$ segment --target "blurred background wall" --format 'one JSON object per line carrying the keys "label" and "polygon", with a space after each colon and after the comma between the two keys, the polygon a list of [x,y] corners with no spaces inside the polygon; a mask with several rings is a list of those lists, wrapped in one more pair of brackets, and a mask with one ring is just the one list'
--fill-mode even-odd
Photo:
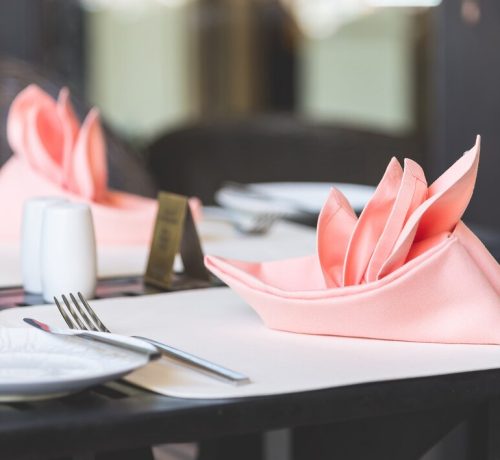
{"label": "blurred background wall", "polygon": [[[496,44],[500,43],[500,4],[492,0],[206,0],[1,0],[0,5],[0,58],[23,59],[69,85],[86,103],[99,106],[106,121],[119,137],[144,151],[151,142],[189,124],[220,119],[237,119],[278,113],[321,125],[372,133],[394,140],[387,148],[387,156],[374,155],[372,164],[363,159],[379,178],[389,155],[408,156],[422,163],[433,179],[473,144],[476,132],[483,134],[483,149],[477,189],[466,217],[495,254],[499,255],[500,210],[494,204],[499,170],[500,131],[496,126],[500,117],[500,96],[497,87],[500,75],[500,58]],[[360,136],[351,149],[370,150],[372,139]],[[359,180],[373,181],[367,175]]]}
{"label": "blurred background wall", "polygon": [[417,45],[422,32],[419,23],[428,10],[415,8],[359,8],[356,14],[340,19],[333,15],[330,24],[321,19],[322,9],[301,25],[300,10],[293,3],[268,0],[63,0],[3,0],[1,7],[0,53],[31,61],[63,77],[92,103],[99,105],[107,120],[125,136],[146,141],[157,133],[195,117],[247,114],[260,111],[288,111],[325,121],[356,125],[384,132],[405,135],[416,130]]}

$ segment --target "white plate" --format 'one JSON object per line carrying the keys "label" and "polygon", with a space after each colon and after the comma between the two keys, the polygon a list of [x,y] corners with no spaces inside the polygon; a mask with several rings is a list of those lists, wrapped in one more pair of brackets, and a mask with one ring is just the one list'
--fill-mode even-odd
{"label": "white plate", "polygon": [[347,198],[356,212],[360,212],[364,207],[375,191],[375,187],[360,184],[338,183],[298,182],[277,182],[275,183],[260,183],[248,184],[247,188],[237,189],[230,186],[220,189],[216,195],[216,201],[224,207],[243,212],[258,213],[278,213],[285,216],[299,216],[304,213],[318,214],[327,198],[332,187],[338,188]]}
{"label": "white plate", "polygon": [[63,337],[51,335],[31,328],[0,328],[0,401],[20,401],[51,398],[82,390],[91,386],[121,377],[148,363],[148,356],[74,337]]}

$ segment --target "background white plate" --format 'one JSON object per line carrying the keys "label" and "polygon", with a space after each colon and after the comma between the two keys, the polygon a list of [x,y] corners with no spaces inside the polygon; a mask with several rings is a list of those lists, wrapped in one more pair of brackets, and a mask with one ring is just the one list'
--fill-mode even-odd
{"label": "background white plate", "polygon": [[50,398],[78,391],[94,385],[118,378],[148,363],[147,356],[110,346],[73,337],[60,337],[30,328],[10,328],[0,327],[0,401],[15,401]]}
{"label": "background white plate", "polygon": [[[373,194],[375,188],[367,185],[342,183],[296,182],[276,182],[274,183],[255,183],[246,185],[248,191],[247,195],[244,188],[239,190],[231,187],[224,187],[216,193],[216,201],[223,206],[237,211],[257,213],[278,213],[290,217],[300,217],[302,213],[318,214],[326,200],[332,187],[337,188],[346,196],[354,210],[359,213],[364,207]],[[261,196],[252,194],[252,190]]]}

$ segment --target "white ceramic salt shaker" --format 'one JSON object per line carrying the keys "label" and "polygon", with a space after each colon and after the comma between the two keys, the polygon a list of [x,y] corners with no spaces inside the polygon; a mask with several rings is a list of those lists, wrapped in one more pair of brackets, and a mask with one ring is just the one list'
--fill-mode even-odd
{"label": "white ceramic salt shaker", "polygon": [[23,287],[26,292],[38,294],[42,293],[41,268],[41,252],[40,250],[43,215],[46,208],[54,204],[66,201],[60,197],[37,197],[25,201],[23,208],[23,214],[21,230],[21,266]]}

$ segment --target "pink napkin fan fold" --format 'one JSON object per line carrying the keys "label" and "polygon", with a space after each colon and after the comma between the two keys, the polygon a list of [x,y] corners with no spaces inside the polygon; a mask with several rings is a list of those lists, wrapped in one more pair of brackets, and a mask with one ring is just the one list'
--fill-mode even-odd
{"label": "pink napkin fan fold", "polygon": [[379,274],[383,276],[404,264],[406,260],[412,259],[434,245],[448,237],[461,218],[471,198],[476,180],[480,151],[480,137],[478,136],[474,147],[468,151],[458,160],[428,188],[427,197],[410,216],[399,236],[391,255],[384,263]]}
{"label": "pink napkin fan fold", "polygon": [[348,247],[350,238],[357,222],[357,217],[351,206],[345,196],[338,190],[333,187],[323,207],[318,219],[317,243],[319,260],[326,283],[328,287],[337,287],[342,285],[343,277],[343,267],[345,255]]}
{"label": "pink napkin fan fold", "polygon": [[[33,197],[53,195],[88,203],[92,208],[98,244],[139,245],[148,244],[151,238],[157,209],[156,200],[109,189],[107,185],[108,176],[105,141],[97,108],[91,109],[81,126],[71,104],[68,88],[61,89],[57,102],[36,85],[30,85],[19,93],[11,105],[7,122],[7,137],[14,154],[0,170],[0,210],[4,219],[0,228],[0,241],[15,241],[19,240],[22,206],[25,200]],[[198,200],[190,200],[196,221],[201,215],[201,207]]]}
{"label": "pink napkin fan fold", "polygon": [[338,191],[331,191],[318,220],[317,253],[304,258],[257,263],[230,260],[212,256],[206,256],[206,267],[231,287],[254,308],[268,327],[292,332],[409,341],[455,343],[500,344],[500,267],[481,242],[460,220],[470,199],[476,178],[479,155],[479,137],[476,145],[428,188],[421,166],[407,159],[403,171],[396,160],[392,160],[379,186],[358,220],[346,200]]}
{"label": "pink napkin fan fold", "polygon": [[[68,88],[62,88],[60,91],[57,102],[57,112],[60,118],[62,127],[62,132],[64,141],[63,146],[63,153],[62,170],[63,178],[68,178],[71,176],[72,162],[72,151],[79,133],[80,125],[70,101],[70,94]],[[71,188],[70,181],[67,179],[63,179],[62,185],[67,188]]]}
{"label": "pink napkin fan fold", "polygon": [[63,136],[60,119],[56,111],[56,103],[52,98],[35,85],[31,85],[19,94],[11,105],[7,121],[7,135],[10,146],[15,153],[20,152],[19,156],[34,170],[44,174],[51,181],[58,184],[62,183],[62,171],[59,165],[63,160]]}
{"label": "pink napkin fan fold", "polygon": [[[354,228],[350,238],[345,256],[343,271],[342,285],[347,286],[361,283],[377,242],[384,230],[384,226],[393,208],[401,183],[403,172],[399,162],[394,158],[392,158],[381,181],[375,191],[373,196],[366,205],[359,219]],[[324,248],[318,248],[320,253]]]}
{"label": "pink napkin fan fold", "polygon": [[404,170],[399,189],[392,209],[385,224],[384,229],[379,238],[374,249],[365,274],[366,281],[371,282],[379,279],[382,275],[382,269],[386,261],[390,255],[404,226],[409,218],[415,210],[427,197],[427,182],[422,168],[415,162],[405,158]]}

